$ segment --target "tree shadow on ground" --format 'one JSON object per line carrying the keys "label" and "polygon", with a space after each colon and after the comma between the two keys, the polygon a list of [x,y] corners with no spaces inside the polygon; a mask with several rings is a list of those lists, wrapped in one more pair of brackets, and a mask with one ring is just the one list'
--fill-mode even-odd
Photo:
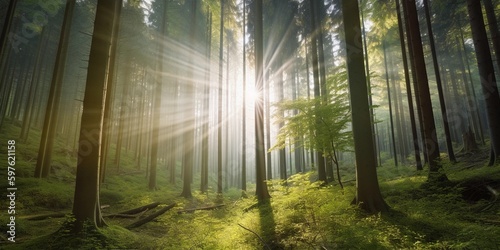
{"label": "tree shadow on ground", "polygon": [[269,199],[259,202],[258,208],[259,212],[260,223],[262,235],[262,239],[265,241],[265,245],[262,249],[283,249],[283,246],[280,245],[276,232],[276,223],[274,217],[273,210]]}

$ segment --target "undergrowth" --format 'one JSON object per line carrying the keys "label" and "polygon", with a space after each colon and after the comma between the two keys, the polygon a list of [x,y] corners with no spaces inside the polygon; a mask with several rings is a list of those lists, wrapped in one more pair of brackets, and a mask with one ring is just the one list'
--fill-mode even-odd
{"label": "undergrowth", "polygon": [[[5,249],[238,249],[500,249],[500,206],[497,198],[500,187],[500,173],[497,167],[471,167],[468,163],[444,164],[444,170],[450,181],[444,185],[426,185],[427,173],[416,171],[414,167],[384,165],[378,168],[379,181],[383,197],[392,208],[388,214],[368,215],[350,203],[355,194],[355,182],[346,182],[344,190],[334,183],[330,185],[320,185],[314,172],[292,175],[285,181],[269,181],[268,185],[272,198],[267,202],[258,202],[252,195],[255,190],[255,184],[249,183],[247,192],[234,188],[227,189],[221,198],[211,187],[207,193],[193,192],[193,199],[180,198],[181,185],[168,184],[167,171],[163,166],[158,170],[158,190],[148,191],[144,171],[138,171],[137,161],[125,155],[119,172],[112,164],[101,188],[101,204],[110,206],[102,210],[104,214],[114,213],[154,202],[165,204],[177,203],[176,207],[154,220],[130,231],[124,228],[136,219],[106,219],[109,226],[95,231],[89,227],[76,235],[69,231],[73,218],[52,218],[40,221],[29,221],[24,216],[55,211],[70,213],[72,205],[74,184],[74,168],[71,164],[71,154],[61,142],[56,150],[65,153],[54,158],[54,168],[50,178],[43,180],[32,178],[34,162],[36,158],[36,147],[19,141],[20,156],[17,162],[19,177],[17,184],[20,196],[15,205],[19,216],[16,220],[16,244],[5,244],[3,236],[0,248]],[[221,203],[226,205],[218,209],[179,213],[182,209],[208,206]],[[345,173],[344,180],[350,180],[355,173],[351,166]],[[0,214],[0,222],[8,221],[6,212]],[[17,133],[16,128],[7,126],[7,133]],[[243,192],[250,198],[241,198]]]}

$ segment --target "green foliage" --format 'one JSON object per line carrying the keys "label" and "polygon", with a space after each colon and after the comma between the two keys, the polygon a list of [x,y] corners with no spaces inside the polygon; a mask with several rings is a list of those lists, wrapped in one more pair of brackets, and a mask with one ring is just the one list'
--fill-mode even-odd
{"label": "green foliage", "polygon": [[[349,124],[351,120],[348,94],[347,89],[347,75],[345,71],[329,76],[327,82],[328,95],[310,99],[284,100],[276,105],[277,109],[275,116],[278,123],[283,123],[284,125],[280,130],[277,138],[277,142],[271,150],[279,148],[284,148],[288,144],[293,145],[298,140],[302,145],[308,149],[312,149],[321,151],[328,155],[333,155],[340,151],[347,151],[351,149],[352,145],[352,134],[350,130]],[[297,114],[292,116],[282,116],[287,111],[297,111]]]}

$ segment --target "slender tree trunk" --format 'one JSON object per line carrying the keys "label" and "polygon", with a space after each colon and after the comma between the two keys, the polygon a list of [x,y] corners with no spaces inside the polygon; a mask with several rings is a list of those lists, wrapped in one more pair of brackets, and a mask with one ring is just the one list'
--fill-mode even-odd
{"label": "slender tree trunk", "polygon": [[263,73],[264,77],[264,91],[265,95],[264,99],[265,113],[264,123],[265,121],[266,151],[266,157],[267,175],[266,179],[270,181],[273,177],[273,173],[272,154],[268,151],[271,147],[271,130],[270,123],[271,125],[270,118],[270,82],[269,78],[272,73],[274,73],[275,72],[270,72],[265,69],[264,69]]}
{"label": "slender tree trunk", "polygon": [[[370,107],[374,107],[373,106],[371,83],[370,70],[369,63],[369,59],[367,43],[367,39],[364,21],[364,10],[360,9],[363,40],[363,45],[365,56],[365,68],[366,74],[367,84],[369,99],[369,103]],[[377,145],[375,136],[376,136],[374,113],[374,109],[372,108],[370,109],[371,119],[372,131],[375,151],[376,151],[375,155],[377,158],[377,152],[380,152],[380,148],[379,150]]]}
{"label": "slender tree trunk", "polygon": [[[482,141],[482,137],[479,134],[482,129],[478,123],[477,105],[474,101],[472,94],[467,77],[466,69],[465,67],[464,60],[468,60],[464,57],[464,52],[463,54],[462,49],[461,47],[456,50],[460,59],[460,69],[463,83],[466,94],[467,102],[467,107],[470,119],[468,125],[473,127],[475,132],[475,135],[478,136]],[[457,36],[456,41],[457,45],[461,44],[459,39]],[[476,138],[473,139],[476,140]]]}
{"label": "slender tree trunk", "polygon": [[162,73],[164,69],[163,65],[164,61],[165,47],[163,42],[160,38],[166,37],[167,33],[167,15],[168,3],[165,1],[163,6],[162,21],[160,25],[160,32],[161,36],[158,39],[159,52],[158,54],[156,67],[158,72],[155,77],[154,90],[154,95],[152,115],[152,127],[151,144],[149,174],[148,188],[151,190],[156,190],[156,180],[158,159],[159,143],[159,132],[161,125],[161,103],[162,95],[163,75]]}
{"label": "slender tree trunk", "polygon": [[201,185],[200,189],[202,193],[206,192],[208,189],[208,182],[209,148],[209,135],[210,101],[210,89],[211,61],[211,48],[212,26],[212,13],[208,9],[207,32],[207,38],[206,53],[207,71],[205,76],[206,80],[203,93],[203,106],[204,110],[203,113],[202,152],[201,181]]}
{"label": "slender tree trunk", "polygon": [[448,155],[451,162],[456,162],[456,158],[454,154],[451,138],[451,134],[450,132],[448,116],[446,108],[446,104],[444,98],[443,90],[439,68],[439,65],[437,57],[436,48],[433,32],[429,7],[429,0],[423,0],[426,18],[427,28],[433,63],[434,70],[438,92],[441,111],[442,116],[443,120],[443,125],[445,133],[445,137],[447,148]]}
{"label": "slender tree trunk", "polygon": [[35,94],[37,93],[39,82],[38,80],[41,73],[43,56],[42,58],[42,52],[47,49],[47,44],[49,39],[50,31],[48,27],[44,27],[41,32],[35,61],[32,75],[31,76],[31,82],[30,87],[28,91],[28,98],[25,107],[23,115],[23,122],[20,137],[21,140],[27,141],[32,119],[32,115],[33,111],[32,107],[35,101]]}
{"label": "slender tree trunk", "polygon": [[467,55],[467,51],[465,47],[465,42],[462,30],[460,30],[461,40],[461,46],[464,53],[464,59],[466,63],[467,69],[467,73],[469,77],[471,92],[472,90],[472,96],[475,107],[475,109],[474,109],[476,113],[475,119],[478,125],[479,133],[482,144],[482,145],[486,145],[484,138],[483,125],[481,119],[481,117],[478,111],[479,106],[477,100],[475,91],[473,78],[471,73],[469,60]]}
{"label": "slender tree trunk", "polygon": [[420,32],[416,7],[416,2],[411,2],[403,1],[403,8],[405,11],[409,28],[408,31],[409,40],[411,45],[417,82],[416,83],[418,90],[421,111],[422,115],[421,119],[421,123],[423,127],[425,140],[424,143],[427,154],[429,165],[429,180],[444,180],[448,178],[443,174],[439,173],[441,166],[439,162],[440,157],[433,111],[432,106],[424,57]]}
{"label": "slender tree trunk", "polygon": [[407,54],[404,35],[403,26],[401,15],[401,10],[399,0],[396,0],[396,4],[397,12],[399,35],[401,46],[403,63],[405,75],[406,88],[410,118],[412,134],[416,164],[416,170],[423,170],[423,168],[420,156],[420,150],[419,146],[417,129],[416,124],[415,114],[413,106],[413,101],[409,70],[408,67],[408,63]]}
{"label": "slender tree trunk", "polygon": [[241,171],[241,188],[243,191],[247,191],[246,184],[247,180],[246,175],[246,24],[246,2],[247,1],[243,0],[243,30],[242,34],[243,38],[243,44],[242,48],[243,58],[243,80],[242,84],[243,90],[242,99],[243,97],[242,104],[242,148]]}
{"label": "slender tree trunk", "polygon": [[[316,22],[315,12],[316,10],[314,0],[309,0],[311,5],[311,16],[312,22],[311,20],[313,35],[311,38],[311,51],[313,67],[314,87],[314,97],[319,98],[321,94],[320,91],[320,80],[319,63],[317,42],[317,38],[316,29],[317,31]],[[326,168],[324,159],[323,154],[321,150],[317,150],[316,155],[317,159],[318,179],[323,182],[327,184],[326,172]],[[321,122],[318,117],[316,123],[318,124]],[[316,103],[316,105],[321,105],[321,103]]]}
{"label": "slender tree trunk", "polygon": [[[195,146],[194,141],[195,131],[197,130],[195,118],[186,120],[184,126],[187,128],[184,134],[184,150],[183,167],[184,171],[183,188],[181,196],[185,198],[192,198],[191,185],[193,173],[194,150]],[[190,43],[190,53],[189,57],[190,65],[195,65],[195,59],[196,41],[195,41],[197,17],[197,0],[192,0],[188,2],[191,6],[191,16],[189,41]],[[188,76],[189,77],[186,88],[186,98],[189,100],[194,100],[196,96],[195,89],[196,81],[193,67],[190,66]],[[195,117],[195,102],[190,101],[190,103],[186,103],[188,117]]]}
{"label": "slender tree trunk", "polygon": [[118,47],[117,44],[119,31],[121,12],[121,7],[117,9],[116,16],[116,20],[117,20],[114,24],[112,38],[111,50],[109,66],[109,71],[107,77],[108,86],[105,91],[106,91],[105,109],[103,119],[102,145],[101,160],[100,159],[101,169],[101,182],[104,182],[107,164],[107,160],[109,145],[110,141],[109,140],[112,129],[112,123],[111,119],[112,115],[112,106],[115,93],[115,75],[117,56],[116,52]]}
{"label": "slender tree trunk", "polygon": [[475,0],[467,0],[467,5],[473,37],[476,54],[483,93],[485,99],[487,115],[488,115],[488,123],[490,130],[491,155],[489,164],[490,166],[500,162],[500,129],[500,108],[500,99],[492,60],[484,23],[480,2]]}
{"label": "slender tree trunk", "polygon": [[386,76],[386,83],[388,99],[389,111],[390,124],[391,130],[392,146],[394,154],[393,153],[394,159],[394,163],[396,167],[398,166],[398,162],[397,151],[395,136],[393,115],[392,104],[391,93],[388,67],[387,58],[387,51],[385,40],[383,43],[384,63],[385,70]]}
{"label": "slender tree trunk", "polygon": [[56,125],[58,118],[58,113],[62,87],[62,83],[66,61],[67,52],[69,41],[69,37],[75,3],[75,0],[69,0],[66,4],[65,13],[61,30],[59,42],[51,85],[49,91],[48,102],[46,108],[45,117],[38,154],[36,167],[35,170],[35,177],[42,177],[44,178],[48,176],[50,172],[52,151],[55,138]]}
{"label": "slender tree trunk", "polygon": [[[396,146],[399,150],[400,161],[403,165],[407,164],[405,163],[406,158],[404,152],[404,138],[402,130],[401,116],[400,109],[400,96],[397,94],[402,92],[398,91],[399,83],[397,81],[397,77],[394,72],[394,70],[391,70],[391,87],[388,91],[393,93],[392,100],[394,104],[394,109],[393,109],[395,117],[395,128],[397,136],[397,142]],[[394,69],[394,64],[391,58],[391,66],[390,64],[391,69]]]}
{"label": "slender tree trunk", "polygon": [[219,77],[218,100],[218,124],[217,122],[218,134],[217,142],[218,148],[218,156],[217,154],[218,159],[217,176],[217,193],[221,195],[223,190],[222,177],[222,170],[223,166],[222,157],[222,106],[223,82],[223,42],[224,20],[224,4],[225,0],[220,1],[221,6],[220,29],[220,38],[219,61]]}
{"label": "slender tree trunk", "polygon": [[72,212],[75,216],[74,232],[78,232],[82,230],[85,222],[88,221],[95,227],[101,227],[105,225],[100,210],[99,195],[100,177],[100,163],[99,159],[102,130],[102,117],[104,110],[104,97],[106,86],[106,75],[108,67],[113,23],[117,21],[115,17],[115,10],[121,7],[121,0],[116,1],[98,0],[90,53],[87,80],[84,97],[82,119],[80,133],[76,181],[73,208]]}
{"label": "slender tree trunk", "polygon": [[270,198],[267,186],[265,175],[265,153],[264,131],[263,108],[263,97],[264,73],[263,36],[263,0],[255,0],[254,6],[255,8],[255,18],[254,22],[255,28],[254,32],[255,50],[255,88],[257,95],[257,99],[255,102],[255,116],[256,154],[256,195],[260,203]]}

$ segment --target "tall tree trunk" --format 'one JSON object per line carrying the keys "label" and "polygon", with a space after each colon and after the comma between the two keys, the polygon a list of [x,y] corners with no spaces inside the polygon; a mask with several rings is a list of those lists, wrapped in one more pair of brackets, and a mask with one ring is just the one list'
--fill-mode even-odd
{"label": "tall tree trunk", "polygon": [[[279,151],[279,163],[280,175],[280,179],[285,180],[287,179],[286,157],[286,155],[285,148],[281,148]],[[278,100],[283,102],[284,98],[284,91],[283,87],[284,83],[284,70],[280,69],[280,79],[277,80],[278,90]],[[283,126],[284,126],[284,122],[280,122],[279,126],[278,124],[280,131]],[[284,117],[285,115],[285,111],[283,111],[281,115]],[[279,65],[283,65],[282,60]]]}
{"label": "tall tree trunk", "polygon": [[266,179],[270,181],[273,177],[272,153],[268,151],[271,147],[271,130],[270,123],[271,125],[270,118],[270,79],[269,81],[270,75],[274,72],[267,71],[264,67],[263,71],[264,87],[264,95],[265,93],[264,102],[265,111],[264,112],[265,116],[264,120],[265,124],[265,132],[266,140],[265,138],[266,150],[266,165],[267,175]]}
{"label": "tall tree trunk", "polygon": [[[186,88],[186,97],[190,102],[186,104],[188,117],[194,117],[191,119],[186,119],[184,126],[187,128],[184,134],[184,152],[183,167],[184,171],[183,188],[181,196],[185,198],[192,198],[191,185],[193,173],[194,149],[195,148],[194,139],[196,129],[195,110],[195,103],[191,100],[194,100],[196,96],[195,90],[196,80],[195,72],[193,67],[190,66],[188,76],[189,77]],[[197,13],[197,0],[190,0],[189,4],[192,6],[190,7],[191,17],[189,39],[190,44],[189,61],[189,65],[195,65],[196,35]]]}
{"label": "tall tree trunk", "polygon": [[210,90],[211,60],[211,49],[212,27],[212,12],[209,10],[207,10],[208,14],[207,21],[207,34],[206,38],[207,42],[206,49],[206,58],[207,66],[206,77],[205,75],[206,80],[203,93],[203,113],[202,152],[201,180],[200,191],[203,193],[208,190],[208,177],[209,143],[209,135],[210,101]]}
{"label": "tall tree trunk", "polygon": [[23,122],[21,130],[20,139],[27,141],[29,132],[31,125],[33,111],[32,107],[35,102],[35,95],[38,91],[39,82],[38,80],[41,73],[43,56],[42,57],[42,52],[46,50],[50,34],[50,27],[44,27],[41,32],[35,61],[32,75],[31,76],[31,82],[30,87],[28,93],[28,98],[25,107],[23,115]]}
{"label": "tall tree trunk", "polygon": [[[369,98],[369,103],[370,107],[373,107],[373,102],[371,84],[370,70],[369,63],[369,57],[368,53],[367,38],[365,26],[364,21],[364,12],[361,8],[360,10],[361,18],[361,22],[363,41],[363,45],[365,56],[365,67],[367,83],[367,87]],[[380,149],[378,149],[378,146],[376,142],[375,121],[374,114],[374,110],[375,109],[371,108],[370,112],[371,116],[372,133],[374,138],[373,137],[375,151],[376,151],[375,155],[377,158],[377,152],[380,153]],[[377,162],[379,162],[379,159],[377,159]]]}
{"label": "tall tree trunk", "polygon": [[448,155],[451,162],[456,162],[456,158],[454,154],[451,138],[448,116],[446,108],[446,104],[444,98],[441,77],[439,69],[439,65],[437,57],[436,48],[433,32],[429,7],[429,0],[423,0],[426,19],[427,29],[428,33],[434,70],[438,92],[441,111],[442,116],[443,120],[443,125],[444,129]]}
{"label": "tall tree trunk", "polygon": [[392,146],[394,154],[393,153],[394,159],[394,163],[397,168],[398,164],[397,150],[395,136],[394,123],[392,105],[391,93],[389,75],[387,59],[387,52],[386,43],[384,40],[383,44],[384,62],[384,63],[386,78],[386,83],[388,99],[389,111],[390,124],[391,130]]}
{"label": "tall tree trunk", "polygon": [[[472,124],[473,131],[474,129],[476,135],[482,140],[482,136],[479,131],[483,131],[478,121],[477,106],[473,98],[472,94],[467,77],[466,69],[465,67],[464,60],[468,60],[464,56],[461,46],[457,50],[458,55],[460,59],[460,69],[467,100],[467,107],[470,118],[468,124],[470,128]],[[461,44],[460,40],[457,36],[456,40],[456,44],[459,45]],[[473,139],[476,140],[476,138]]]}
{"label": "tall tree trunk", "polygon": [[[318,99],[321,96],[320,87],[321,83],[320,83],[319,60],[318,56],[317,37],[316,17],[317,13],[316,14],[315,0],[309,0],[311,7],[311,16],[312,22],[311,20],[313,35],[311,38],[311,47],[312,63],[314,83],[314,97]],[[318,179],[323,182],[327,184],[326,172],[326,168],[322,150],[317,150],[316,155],[317,159]],[[321,122],[318,116],[316,123],[318,124]],[[316,106],[322,104],[317,100]]]}
{"label": "tall tree trunk", "polygon": [[498,26],[497,19],[495,13],[495,9],[493,5],[492,0],[483,0],[485,11],[486,9],[486,15],[488,22],[489,31],[491,36],[492,43],[495,54],[496,61],[499,71],[500,69],[500,32]]}
{"label": "tall tree trunk", "polygon": [[467,0],[467,5],[473,37],[474,44],[481,82],[482,89],[485,100],[488,119],[488,123],[490,130],[490,136],[491,152],[489,165],[493,165],[500,161],[500,129],[500,108],[500,99],[495,74],[483,18],[480,2],[475,0]]}
{"label": "tall tree trunk", "polygon": [[358,45],[363,44],[359,35],[360,27],[360,23],[358,1],[342,0],[342,9],[344,25],[347,54],[347,70],[348,74],[352,115],[352,126],[354,141],[356,164],[356,196],[353,202],[370,213],[387,212],[388,206],[383,199],[379,188],[376,170],[376,160],[372,132],[370,122],[370,109],[368,99],[368,93],[366,83],[366,75],[363,64],[364,56],[362,48]]}
{"label": "tall tree trunk", "polygon": [[266,167],[265,158],[264,125],[263,112],[263,96],[264,74],[263,38],[263,0],[255,0],[254,6],[255,8],[255,18],[254,23],[255,27],[254,31],[255,51],[255,88],[257,95],[255,102],[255,125],[256,147],[255,146],[256,154],[256,195],[259,201],[262,202],[269,199],[270,197],[267,186],[265,175],[265,171]]}
{"label": "tall tree trunk", "polygon": [[[20,2],[17,0],[10,0],[7,9],[5,17],[5,19],[0,36],[0,58],[3,58],[4,52],[5,52],[7,47],[8,35],[10,32],[11,27],[13,18],[17,3]],[[0,61],[0,65],[1,64],[1,60]],[[13,46],[15,46],[14,43]]]}
{"label": "tall tree trunk", "polygon": [[83,103],[82,123],[81,124],[76,179],[74,200],[72,213],[74,214],[76,219],[73,230],[77,232],[81,231],[86,221],[90,222],[95,227],[101,227],[105,224],[101,216],[99,199],[100,173],[100,163],[99,158],[102,127],[102,117],[104,110],[104,97],[106,86],[106,75],[108,67],[111,39],[113,27],[113,23],[117,21],[115,17],[116,9],[121,7],[121,0],[116,1],[98,0],[90,53],[88,67],[87,80]]}
{"label": "tall tree trunk", "polygon": [[48,98],[48,102],[46,106],[45,118],[42,131],[35,172],[35,177],[44,178],[48,176],[50,172],[52,151],[55,138],[56,125],[58,118],[58,113],[61,94],[62,84],[66,62],[67,52],[69,41],[70,30],[73,16],[73,12],[76,1],[74,0],[69,0],[67,2],[62,26],[59,41],[55,64]]}
{"label": "tall tree trunk", "polygon": [[160,39],[166,37],[167,33],[167,13],[168,5],[166,1],[165,1],[163,6],[162,21],[160,25],[160,32],[161,36],[158,37],[158,41],[159,51],[157,58],[157,63],[156,67],[158,72],[155,77],[152,117],[152,127],[151,144],[149,174],[148,187],[151,191],[156,189],[156,180],[158,159],[159,143],[159,132],[161,125],[161,99],[162,95],[163,75],[162,73],[164,68],[163,65],[164,61],[165,47],[163,41]]}
{"label": "tall tree trunk", "polygon": [[[117,9],[116,16],[116,22],[114,23],[110,56],[110,59],[107,77],[107,82],[109,83],[106,89],[106,93],[105,108],[103,118],[102,145],[101,160],[100,159],[101,169],[101,182],[104,182],[107,164],[107,159],[110,140],[109,140],[112,128],[112,123],[111,119],[112,115],[112,106],[115,93],[115,73],[116,67],[115,65],[117,60],[116,55],[119,30],[121,13],[121,7]],[[138,165],[140,167],[140,160]]]}
{"label": "tall tree trunk", "polygon": [[422,117],[421,118],[421,122],[424,132],[424,143],[427,154],[429,165],[429,180],[444,180],[448,178],[443,174],[439,173],[441,166],[439,161],[440,159],[439,147],[437,139],[436,129],[429,88],[425,62],[424,57],[420,32],[416,7],[416,3],[414,2],[403,1],[403,8],[405,11],[409,28],[408,31],[409,40],[411,45],[417,82],[415,88],[418,88],[418,92]]}
{"label": "tall tree trunk", "polygon": [[474,83],[471,72],[470,67],[469,59],[467,55],[467,51],[465,47],[465,42],[462,30],[460,30],[461,40],[460,45],[461,43],[461,48],[464,53],[464,59],[466,63],[467,69],[467,74],[469,77],[471,92],[474,103],[475,110],[476,114],[475,119],[478,125],[479,133],[482,144],[482,145],[486,145],[484,138],[483,125],[481,121],[481,117],[478,111],[478,107],[479,107],[476,96],[474,85]]}
{"label": "tall tree trunk", "polygon": [[221,6],[220,27],[220,37],[219,60],[219,75],[218,98],[218,121],[217,125],[218,131],[218,136],[217,141],[218,149],[217,160],[218,158],[217,175],[217,193],[221,195],[223,190],[222,177],[222,170],[223,166],[222,157],[222,106],[223,82],[223,48],[224,16],[224,4],[225,0],[220,1]]}
{"label": "tall tree trunk", "polygon": [[243,58],[243,80],[242,84],[243,90],[242,99],[242,148],[241,171],[241,188],[243,191],[247,191],[246,184],[247,180],[246,175],[246,24],[246,1],[244,0],[242,1],[243,5],[243,30],[242,34],[243,38],[243,44],[242,48]]}
{"label": "tall tree trunk", "polygon": [[[401,99],[399,95],[400,91],[398,91],[399,87],[398,76],[394,72],[394,70],[391,70],[391,87],[388,91],[393,93],[392,99],[394,103],[395,124],[395,128],[397,135],[397,142],[398,140],[397,147],[399,150],[400,161],[403,165],[407,164],[405,163],[406,157],[404,151],[404,138],[402,130],[402,125],[401,118],[402,116],[400,112],[400,99]],[[391,66],[390,64],[391,69],[394,69],[394,64],[391,58]]]}

